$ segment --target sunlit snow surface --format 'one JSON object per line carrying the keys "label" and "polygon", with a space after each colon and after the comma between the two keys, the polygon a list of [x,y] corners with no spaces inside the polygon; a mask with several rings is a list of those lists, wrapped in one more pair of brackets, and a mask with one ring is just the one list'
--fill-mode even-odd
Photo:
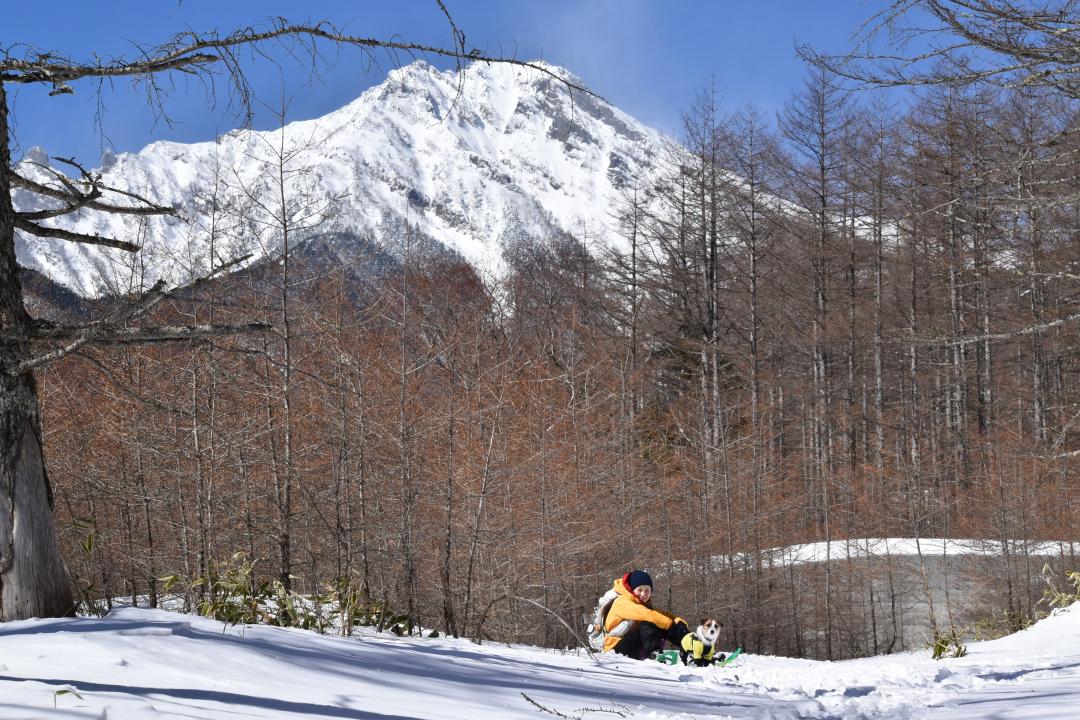
{"label": "sunlit snow surface", "polygon": [[[762,554],[767,565],[771,566],[810,563],[860,558],[880,559],[899,556],[936,558],[974,555],[989,556],[1002,556],[1002,545],[1000,541],[975,539],[915,538],[862,538],[786,546],[764,550]],[[1009,552],[1015,555],[1026,555],[1040,557],[1074,557],[1078,543],[1063,541],[1033,541],[1011,540],[1008,547]],[[716,561],[723,564],[728,558],[718,557]]]}
{"label": "sunlit snow surface", "polygon": [[103,619],[34,620],[0,625],[0,718],[135,718],[466,718],[474,720],[559,717],[530,703],[525,696],[549,711],[580,718],[992,718],[1071,719],[1080,716],[1080,606],[1073,606],[1018,634],[1000,640],[969,644],[967,657],[934,662],[925,651],[834,663],[744,655],[731,668],[687,668],[577,653],[447,639],[420,639],[371,634],[346,639],[268,627],[225,627],[219,622],[161,611],[122,608]]}

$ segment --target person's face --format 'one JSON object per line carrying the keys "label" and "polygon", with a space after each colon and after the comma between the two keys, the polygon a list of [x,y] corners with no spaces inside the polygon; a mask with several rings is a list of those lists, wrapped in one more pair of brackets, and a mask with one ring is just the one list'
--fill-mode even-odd
{"label": "person's face", "polygon": [[652,592],[652,587],[648,585],[641,585],[634,588],[632,592],[639,601],[644,604],[648,603],[651,598]]}

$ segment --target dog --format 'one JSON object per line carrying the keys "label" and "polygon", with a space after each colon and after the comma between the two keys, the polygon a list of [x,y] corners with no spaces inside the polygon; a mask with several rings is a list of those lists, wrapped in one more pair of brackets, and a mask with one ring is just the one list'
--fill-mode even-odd
{"label": "dog", "polygon": [[714,653],[715,648],[722,625],[719,621],[711,618],[704,618],[698,626],[693,630],[692,635],[706,648],[700,657],[695,658],[692,651],[684,648],[680,650],[680,657],[684,665],[695,664],[700,667],[724,660],[723,653]]}

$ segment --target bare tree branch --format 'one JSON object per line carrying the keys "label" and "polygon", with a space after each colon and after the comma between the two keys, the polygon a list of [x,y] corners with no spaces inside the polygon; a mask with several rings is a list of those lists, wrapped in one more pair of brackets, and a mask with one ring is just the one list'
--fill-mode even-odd
{"label": "bare tree branch", "polygon": [[1008,332],[973,336],[951,339],[935,339],[916,342],[916,345],[944,347],[960,346],[983,342],[990,342],[1013,339],[1037,333],[1063,325],[1069,322],[1080,320],[1080,313],[1078,313],[1045,323],[1029,326]]}
{"label": "bare tree branch", "polygon": [[[124,324],[145,315],[150,309],[172,294],[164,292],[165,280],[159,280],[152,288],[135,300],[120,307],[103,319],[84,325],[64,325],[39,323],[30,329],[26,339],[64,342],[68,344],[49,352],[27,359],[7,369],[8,374],[16,375],[69,355],[88,345],[149,342],[203,338],[218,335],[227,335],[229,327],[235,333],[264,332],[272,327],[261,322],[235,326],[218,325],[142,327],[120,327]],[[173,291],[196,289],[213,277],[247,260],[250,254],[218,266],[188,285]]]}
{"label": "bare tree branch", "polygon": [[[228,335],[256,333],[262,333],[272,328],[271,324],[259,322],[236,324],[165,325],[146,328],[140,327],[108,328],[97,333],[93,339],[94,345],[144,343],[199,339]],[[52,337],[56,339],[68,339],[54,330]],[[69,338],[77,340],[77,334],[73,334]]]}
{"label": "bare tree branch", "polygon": [[[65,209],[65,214],[82,207],[118,214],[150,216],[177,215],[176,208],[159,205],[143,197],[131,192],[108,186],[97,184],[98,194],[89,198],[90,193],[77,193],[73,195],[72,190],[63,190],[42,184],[12,171],[9,175],[12,186],[19,187],[44,196],[65,201],[71,205],[69,209]],[[97,201],[106,191],[134,199],[144,204],[144,206],[122,206]],[[18,215],[28,220],[44,219],[26,211]]]}
{"label": "bare tree branch", "polygon": [[52,328],[50,339],[70,340],[69,344],[38,356],[29,358],[7,369],[7,375],[16,376],[64,357],[80,349],[91,342],[96,345],[148,343],[203,339],[212,337],[264,332],[272,326],[264,323],[249,323],[240,325],[161,326],[149,328],[134,327],[128,328],[107,328],[91,334],[86,330],[77,331],[72,329],[71,334],[65,334],[62,328]]}
{"label": "bare tree branch", "polygon": [[84,234],[58,228],[40,226],[21,217],[15,217],[15,227],[32,235],[40,237],[49,237],[87,244],[109,247],[130,252],[137,252],[141,247],[129,242],[93,235]]}
{"label": "bare tree branch", "polygon": [[227,66],[242,95],[246,92],[246,84],[235,70],[235,58],[232,53],[239,47],[258,45],[273,40],[323,40],[336,44],[356,47],[367,50],[386,50],[474,61],[496,62],[529,68],[554,77],[572,89],[593,94],[585,88],[569,82],[542,65],[510,58],[494,57],[476,48],[466,49],[463,35],[451,21],[455,47],[446,48],[424,44],[357,36],[345,33],[334,24],[324,21],[311,24],[293,24],[282,18],[273,18],[265,31],[250,27],[237,30],[222,38],[212,33],[183,32],[160,47],[144,50],[144,59],[132,61],[121,58],[100,62],[75,62],[50,52],[31,50],[22,58],[11,57],[10,51],[0,57],[0,82],[53,84],[54,92],[73,92],[68,83],[85,78],[137,77],[147,79],[160,72],[171,70],[194,70],[220,62]]}
{"label": "bare tree branch", "polygon": [[[804,45],[797,50],[802,58],[839,76],[875,87],[939,85],[957,83],[983,82],[1008,87],[1036,86],[1053,88],[1072,98],[1080,97],[1080,11],[1075,0],[1049,0],[1025,6],[1012,0],[895,0],[887,8],[870,19],[856,36],[856,48],[844,54],[826,54]],[[884,35],[896,53],[881,53],[874,45]]]}

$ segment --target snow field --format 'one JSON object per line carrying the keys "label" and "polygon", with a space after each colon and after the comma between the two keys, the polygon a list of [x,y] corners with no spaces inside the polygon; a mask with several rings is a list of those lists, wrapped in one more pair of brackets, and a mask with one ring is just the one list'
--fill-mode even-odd
{"label": "snow field", "polygon": [[59,718],[358,718],[366,720],[393,718],[541,719],[546,717],[683,719],[688,718],[858,719],[865,718],[995,718],[1063,720],[1080,716],[1080,606],[1073,606],[1014,636],[969,645],[966,657],[935,661],[924,651],[839,662],[827,662],[746,655],[729,668],[688,668],[636,662],[612,655],[590,656],[581,651],[561,651],[441,638],[404,638],[368,631],[351,638],[323,636],[307,631],[255,626],[224,627],[220,622],[158,610],[124,608],[102,618],[32,620],[0,625],[0,719]]}

